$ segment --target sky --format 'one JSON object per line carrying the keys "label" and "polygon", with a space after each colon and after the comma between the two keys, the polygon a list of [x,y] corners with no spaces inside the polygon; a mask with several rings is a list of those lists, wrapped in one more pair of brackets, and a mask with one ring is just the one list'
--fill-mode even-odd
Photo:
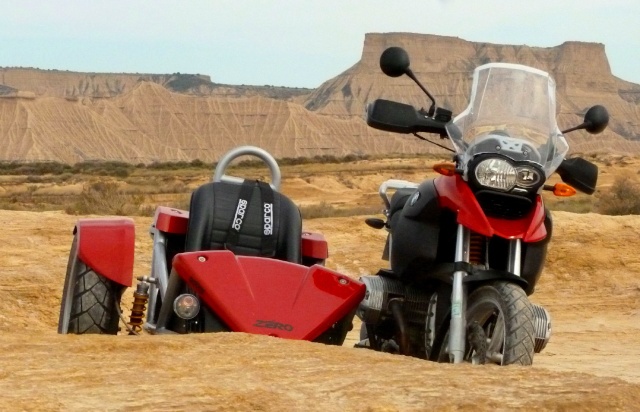
{"label": "sky", "polygon": [[315,88],[346,70],[360,59],[366,33],[404,32],[453,36],[469,41],[547,47],[557,46],[568,40],[604,43],[612,72],[617,77],[640,84],[640,0],[273,0],[3,0],[0,18],[0,67],[29,67],[86,72],[147,73],[161,74],[174,73],[207,74],[217,83]]}

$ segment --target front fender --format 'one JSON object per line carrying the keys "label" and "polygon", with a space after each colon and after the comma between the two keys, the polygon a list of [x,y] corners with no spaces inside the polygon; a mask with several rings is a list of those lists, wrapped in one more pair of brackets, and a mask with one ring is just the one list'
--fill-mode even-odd
{"label": "front fender", "polygon": [[496,281],[503,281],[515,284],[525,290],[528,288],[528,284],[527,280],[510,272],[491,269],[474,269],[470,276],[466,276],[463,281],[467,284],[474,288],[478,287],[484,284]]}
{"label": "front fender", "polygon": [[132,285],[135,238],[135,227],[132,219],[124,218],[108,219],[81,219],[77,221],[74,231],[77,237],[78,251],[78,258],[88,266],[101,275],[117,283],[128,287]]}

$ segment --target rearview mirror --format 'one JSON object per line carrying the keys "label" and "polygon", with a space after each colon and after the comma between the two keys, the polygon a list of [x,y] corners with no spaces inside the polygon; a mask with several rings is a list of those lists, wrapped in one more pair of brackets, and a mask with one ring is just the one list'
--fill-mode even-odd
{"label": "rearview mirror", "polygon": [[407,73],[410,63],[408,53],[403,49],[399,47],[389,47],[384,51],[380,57],[380,68],[387,76],[394,77],[398,77]]}
{"label": "rearview mirror", "polygon": [[605,107],[600,105],[596,105],[588,109],[588,110],[585,114],[583,123],[579,125],[563,131],[561,132],[564,134],[577,130],[585,130],[591,134],[597,134],[602,132],[607,127],[609,120],[609,114]]}
{"label": "rearview mirror", "polygon": [[590,108],[586,113],[584,118],[585,130],[591,134],[597,134],[603,131],[607,127],[609,120],[609,115],[605,107],[600,105],[597,105]]}

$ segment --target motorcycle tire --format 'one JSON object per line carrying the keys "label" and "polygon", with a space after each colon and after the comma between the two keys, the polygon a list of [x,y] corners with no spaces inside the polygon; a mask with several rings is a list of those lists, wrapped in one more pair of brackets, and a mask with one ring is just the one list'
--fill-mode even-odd
{"label": "motorcycle tire", "polygon": [[[486,359],[480,360],[480,363],[494,363],[500,365],[531,365],[533,361],[535,336],[534,330],[532,306],[522,288],[514,284],[503,282],[497,282],[484,285],[473,291],[469,296],[466,315],[467,324],[481,327],[486,341]],[[439,362],[450,362],[447,346],[449,335],[447,330],[441,343],[435,360]],[[468,342],[468,348],[465,352],[464,361],[471,362],[475,353]],[[467,330],[468,339],[471,331]]]}
{"label": "motorcycle tire", "polygon": [[[514,284],[505,282],[495,282],[480,287],[472,292],[469,297],[466,315],[468,326],[476,321],[482,328],[487,339],[487,361],[503,365],[531,365],[533,361],[535,336],[533,308],[522,288]],[[471,357],[471,351],[467,351],[466,359]]]}
{"label": "motorcycle tire", "polygon": [[[116,335],[119,329],[119,309],[121,296],[125,288],[99,274],[85,264],[77,255],[77,237],[74,237],[68,263],[62,300],[63,304],[67,299],[66,294],[70,292],[72,296],[69,301],[70,305],[68,328],[59,333],[82,334],[105,334]],[[59,326],[62,324],[63,313],[61,309]],[[69,282],[74,282],[73,288],[70,287]]]}

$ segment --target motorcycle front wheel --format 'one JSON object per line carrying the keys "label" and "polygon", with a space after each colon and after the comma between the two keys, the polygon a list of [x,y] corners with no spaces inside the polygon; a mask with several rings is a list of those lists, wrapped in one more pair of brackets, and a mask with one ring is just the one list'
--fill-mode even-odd
{"label": "motorcycle front wheel", "polygon": [[[505,282],[496,282],[479,287],[469,295],[466,316],[467,325],[472,325],[483,330],[479,333],[486,342],[486,361],[500,365],[531,365],[533,361],[535,337],[532,306],[522,288],[516,285]],[[447,351],[448,332],[438,358],[442,362],[450,361]],[[470,362],[478,354],[468,339],[465,360]],[[467,337],[470,338],[470,327],[467,332]]]}

